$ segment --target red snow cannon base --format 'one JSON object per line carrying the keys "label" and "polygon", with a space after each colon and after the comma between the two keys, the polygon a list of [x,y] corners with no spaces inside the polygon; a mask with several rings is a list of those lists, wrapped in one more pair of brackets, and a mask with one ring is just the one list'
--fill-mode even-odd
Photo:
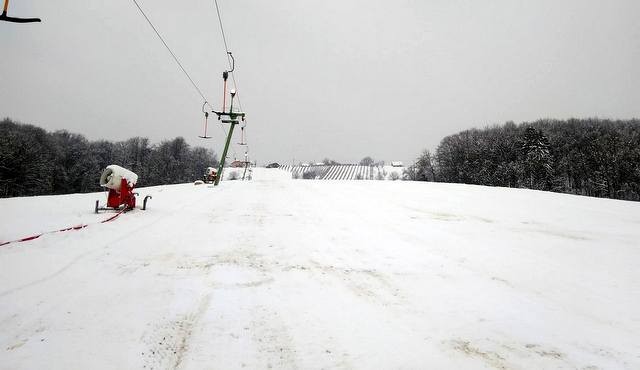
{"label": "red snow cannon base", "polygon": [[130,186],[126,179],[123,178],[121,181],[120,191],[119,192],[113,189],[109,189],[107,204],[108,207],[116,209],[123,205],[124,205],[126,209],[131,209],[135,208],[136,202],[135,194],[133,192],[133,186]]}

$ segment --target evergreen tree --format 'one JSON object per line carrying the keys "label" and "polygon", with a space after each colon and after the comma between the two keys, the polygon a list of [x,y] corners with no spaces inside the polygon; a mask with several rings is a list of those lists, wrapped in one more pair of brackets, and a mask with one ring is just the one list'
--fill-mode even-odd
{"label": "evergreen tree", "polygon": [[532,127],[527,127],[520,145],[520,150],[522,154],[522,168],[524,172],[524,178],[528,179],[528,187],[535,189],[550,189],[550,178],[552,169],[551,165],[552,161],[550,153],[550,146],[549,141],[543,132]]}

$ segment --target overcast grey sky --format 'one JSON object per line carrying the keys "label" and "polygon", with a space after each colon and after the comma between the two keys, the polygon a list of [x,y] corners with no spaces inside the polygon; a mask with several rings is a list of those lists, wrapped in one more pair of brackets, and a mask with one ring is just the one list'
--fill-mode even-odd
{"label": "overcast grey sky", "polygon": [[[367,155],[384,160],[412,160],[422,149],[434,149],[443,137],[463,129],[513,121],[571,117],[640,118],[640,0],[488,0],[484,1],[422,0],[269,0],[219,0],[230,48],[236,57],[236,76],[243,108],[248,114],[247,134],[252,157],[263,162],[319,161],[326,157],[353,163]],[[0,22],[0,115],[53,130],[63,129],[82,134],[91,139],[123,139],[134,136],[147,136],[154,142],[182,135],[190,144],[208,146],[220,154],[223,132],[212,126],[213,140],[198,140],[202,127],[201,99],[130,0],[10,0],[10,16],[42,17],[41,24],[13,24]],[[227,67],[213,0],[138,0],[209,100],[217,106],[221,105],[222,71]],[[236,146],[235,151],[240,158],[244,150]]]}

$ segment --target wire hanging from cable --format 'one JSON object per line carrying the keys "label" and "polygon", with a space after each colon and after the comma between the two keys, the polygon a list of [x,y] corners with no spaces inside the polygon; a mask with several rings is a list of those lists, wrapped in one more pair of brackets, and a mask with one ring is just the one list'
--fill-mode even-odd
{"label": "wire hanging from cable", "polygon": [[[228,44],[219,6],[217,0],[213,1],[215,7],[220,29],[223,41],[225,52],[230,69],[233,70],[233,65],[230,54]],[[231,75],[235,91],[239,91],[237,82],[235,78],[235,72],[232,70]],[[241,111],[244,111],[240,97],[240,95],[236,92],[236,98],[238,101],[238,106]],[[232,144],[231,148],[234,153],[234,156],[237,156],[237,152],[235,150],[235,144]],[[246,127],[247,123],[247,119],[245,117],[245,122],[243,123],[243,127]],[[248,150],[249,148],[248,144],[244,147]]]}
{"label": "wire hanging from cable", "polygon": [[198,93],[202,98],[205,104],[210,105],[201,90],[194,81],[184,67],[175,54],[167,44],[164,39],[149,18],[140,6],[136,0],[132,0],[143,16],[166,48],[187,78]]}
{"label": "wire hanging from cable", "polygon": [[[214,0],[214,3],[219,24],[223,40],[226,55],[228,63],[230,68],[232,67],[232,63],[229,51],[228,43],[226,37],[219,7],[217,0]],[[231,71],[231,75],[235,90],[238,91],[238,85],[235,78],[235,73]],[[237,94],[236,97],[238,101],[238,105],[241,111],[243,111],[241,100],[239,94]]]}
{"label": "wire hanging from cable", "polygon": [[[230,54],[227,40],[226,35],[223,24],[220,9],[217,0],[214,0],[214,4],[216,11],[217,16],[224,45],[225,53],[231,72],[230,72],[234,86],[234,90],[238,91],[238,86],[237,82],[235,78],[235,74]],[[241,100],[239,94],[236,93],[236,98],[238,101],[238,105],[241,111],[243,111]],[[232,144],[231,148],[234,153],[234,156],[237,157],[237,153],[235,149],[236,144]],[[242,125],[246,127],[246,122]]]}

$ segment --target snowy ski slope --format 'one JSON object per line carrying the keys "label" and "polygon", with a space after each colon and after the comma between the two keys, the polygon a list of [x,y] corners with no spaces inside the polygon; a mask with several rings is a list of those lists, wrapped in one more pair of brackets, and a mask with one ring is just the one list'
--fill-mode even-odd
{"label": "snowy ski slope", "polygon": [[391,180],[392,173],[396,173],[398,179],[402,178],[404,167],[382,166],[363,166],[352,164],[345,164],[347,165],[300,166],[282,165],[280,169],[291,172],[293,178],[303,178],[305,173],[312,172],[316,174],[316,179],[327,180],[371,180],[375,179],[384,180]]}
{"label": "snowy ski slope", "polygon": [[[105,224],[93,224],[82,230],[46,235],[32,241],[0,247],[0,369],[209,369],[317,369],[322,368],[345,369],[640,369],[640,204],[516,189],[395,181],[293,181],[286,171],[254,169],[253,181],[226,181],[217,188],[188,184],[140,189],[141,195],[152,194],[148,212],[134,211]],[[108,216],[91,214],[94,200],[105,194],[92,194],[0,199],[0,241],[76,224],[97,222]]]}

